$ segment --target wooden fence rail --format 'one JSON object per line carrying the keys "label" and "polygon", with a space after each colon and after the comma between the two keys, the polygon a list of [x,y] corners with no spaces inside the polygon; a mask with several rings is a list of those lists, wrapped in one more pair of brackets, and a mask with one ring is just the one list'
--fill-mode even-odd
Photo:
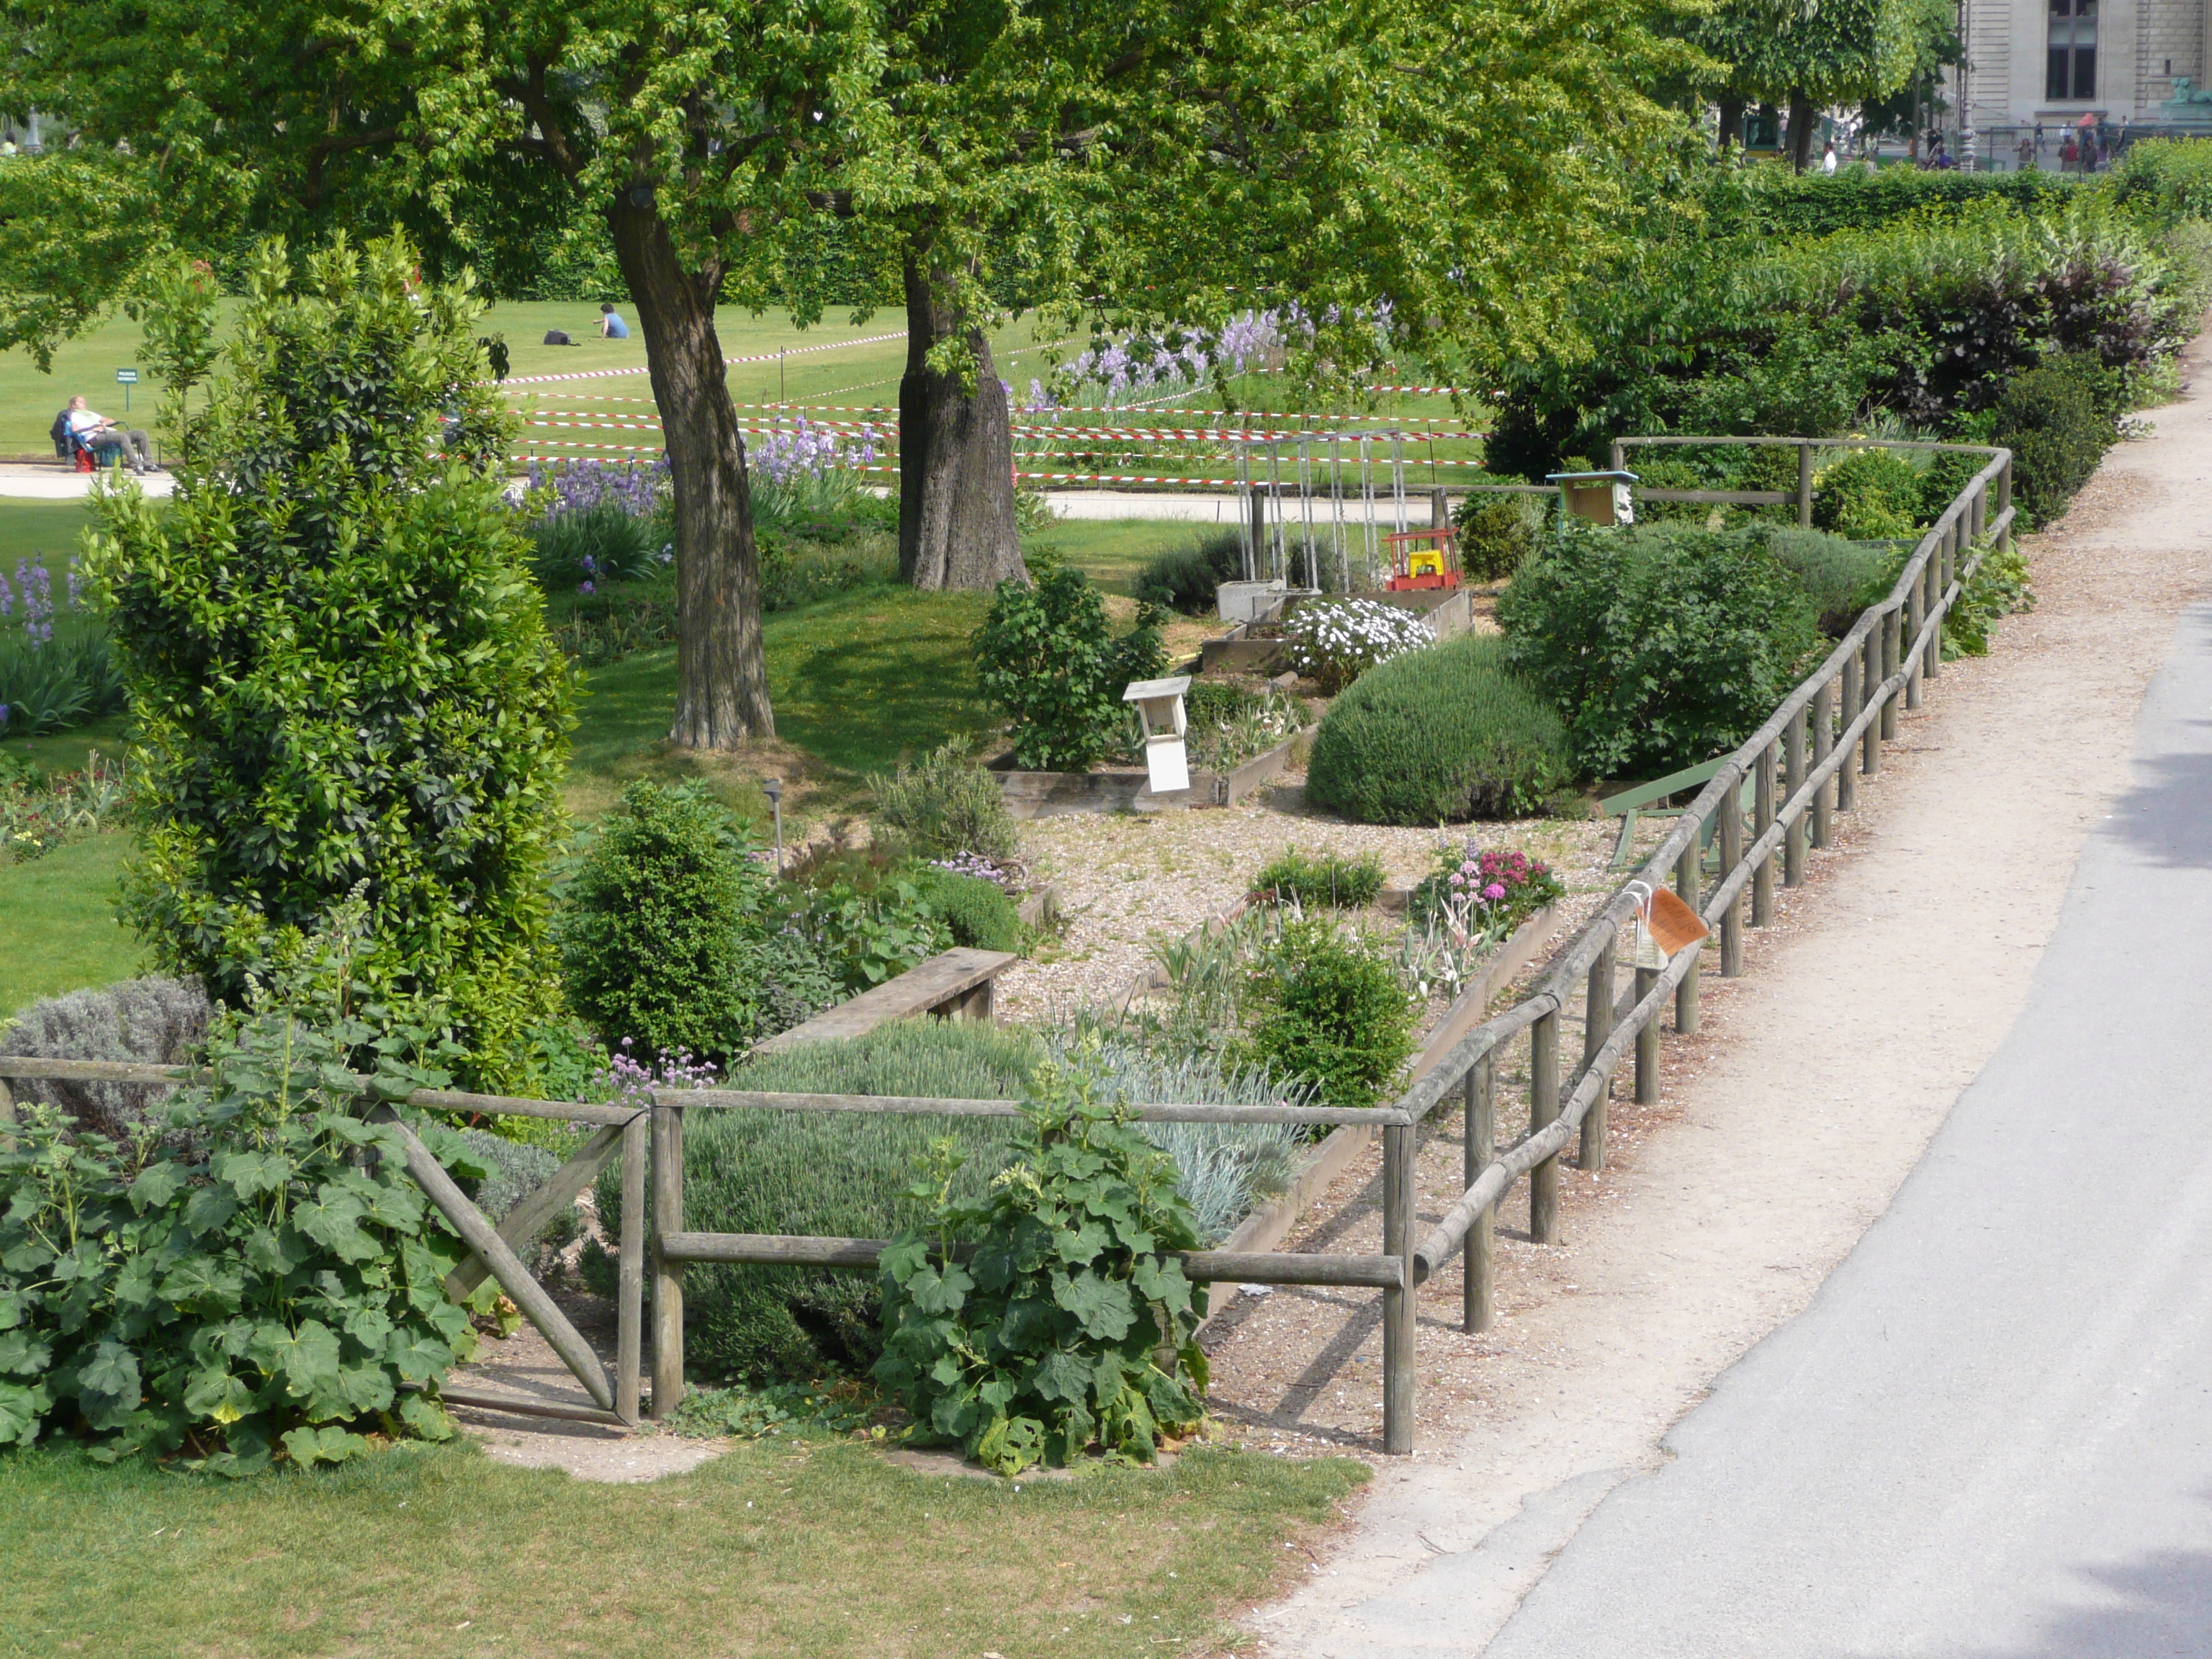
{"label": "wooden fence rail", "polygon": [[[1625,963],[1619,945],[1635,908],[1632,884],[1670,884],[1716,931],[1722,975],[1741,974],[1743,928],[1771,921],[1778,858],[1785,887],[1802,881],[1805,847],[1827,844],[1834,815],[1856,806],[1855,774],[1875,775],[1901,706],[1917,708],[1940,665],[1942,623],[1991,544],[2008,546],[2013,524],[2010,452],[1984,447],[1878,440],[1625,438],[1612,447],[1616,470],[1632,447],[1791,445],[1800,454],[1799,513],[1810,521],[1812,451],[1829,446],[1969,452],[1990,458],[1921,539],[1887,597],[1866,610],[1817,669],[1725,760],[1640,868],[1556,954],[1528,995],[1466,1034],[1390,1107],[1376,1109],[1170,1104],[1136,1109],[1140,1121],[1377,1126],[1383,1132],[1382,1252],[1370,1255],[1191,1251],[1180,1258],[1191,1281],[1380,1288],[1384,1300],[1384,1449],[1396,1455],[1413,1450],[1416,1290],[1463,1250],[1462,1328],[1480,1332],[1495,1317],[1495,1210],[1516,1181],[1528,1178],[1531,1237],[1540,1244],[1558,1239],[1558,1161],[1579,1133],[1583,1167],[1603,1167],[1612,1082],[1632,1052],[1638,1100],[1656,1100],[1662,1013],[1671,1005],[1677,1032],[1697,1030],[1700,948],[1680,951],[1659,970]],[[453,1403],[633,1425],[639,1422],[645,1282],[653,1283],[652,1416],[665,1418],[683,1395],[683,1271],[689,1263],[757,1263],[872,1270],[887,1240],[688,1231],[684,1225],[683,1133],[688,1109],[755,1109],[1014,1118],[1019,1109],[1006,1101],[702,1090],[650,1091],[646,1107],[541,1101],[424,1089],[404,1098],[422,1109],[550,1117],[599,1127],[581,1150],[494,1229],[404,1126],[410,1171],[471,1247],[473,1258],[448,1281],[461,1294],[492,1275],[546,1336],[596,1402],[592,1409],[447,1389]],[[622,1159],[617,1361],[613,1378],[523,1266],[516,1250],[617,1156]],[[1419,1128],[1449,1099],[1463,1104],[1463,1194],[1417,1243],[1414,1168]],[[204,1074],[120,1063],[0,1058],[0,1136],[14,1117],[6,1079],[181,1083]],[[1529,1130],[1501,1151],[1497,1145],[1498,1055],[1525,1032],[1528,1055]],[[1583,1056],[1562,1075],[1559,1028],[1581,993]],[[1701,891],[1701,858],[1710,824],[1721,862],[1715,881]],[[1756,803],[1747,845],[1739,793],[1748,778]],[[334,1083],[337,1091],[377,1097],[372,1079]]]}

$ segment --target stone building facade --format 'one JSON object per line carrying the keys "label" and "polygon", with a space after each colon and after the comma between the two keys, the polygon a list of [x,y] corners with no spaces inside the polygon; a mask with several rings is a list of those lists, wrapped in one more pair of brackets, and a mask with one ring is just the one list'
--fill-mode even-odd
{"label": "stone building facade", "polygon": [[[2185,79],[2200,91],[2212,80],[2212,0],[1965,0],[1960,8],[1967,64],[1950,76],[1947,94],[1955,112],[1963,105],[1967,124],[1978,130],[2071,125],[2088,113],[2108,124],[2159,125],[2172,119],[2177,82]],[[2199,106],[2212,126],[2212,104]]]}

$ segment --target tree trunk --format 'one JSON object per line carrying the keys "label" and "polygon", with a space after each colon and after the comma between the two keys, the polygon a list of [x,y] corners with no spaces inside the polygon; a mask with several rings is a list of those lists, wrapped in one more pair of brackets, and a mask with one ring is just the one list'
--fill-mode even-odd
{"label": "tree trunk", "polygon": [[[989,589],[1001,580],[1030,581],[1020,552],[1016,520],[1009,404],[985,335],[945,303],[923,258],[908,258],[904,282],[908,326],[908,362],[900,386],[900,552],[902,577],[917,589]],[[958,376],[931,369],[925,360],[931,346],[963,331],[978,363],[973,393],[964,391]]]}
{"label": "tree trunk", "polygon": [[729,392],[713,313],[720,273],[686,270],[655,208],[623,198],[607,213],[613,245],[641,327],[672,477],[678,603],[678,688],[671,741],[690,748],[727,749],[745,738],[775,734],[764,661],[760,586],[744,443]]}
{"label": "tree trunk", "polygon": [[1811,161],[1810,149],[1814,131],[1815,112],[1810,97],[1803,92],[1791,92],[1790,101],[1790,156],[1795,171],[1802,174]]}
{"label": "tree trunk", "polygon": [[1718,117],[1717,149],[1724,155],[1732,143],[1741,143],[1741,126],[1745,104],[1741,98],[1722,97],[1718,101]]}

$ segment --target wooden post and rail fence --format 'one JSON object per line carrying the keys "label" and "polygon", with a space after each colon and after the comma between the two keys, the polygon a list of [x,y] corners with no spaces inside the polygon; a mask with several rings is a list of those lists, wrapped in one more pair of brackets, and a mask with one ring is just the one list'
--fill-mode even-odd
{"label": "wooden post and rail fence", "polygon": [[[1724,761],[1632,877],[1557,954],[1527,996],[1466,1034],[1395,1103],[1383,1109],[1170,1104],[1133,1109],[1137,1121],[1380,1127],[1383,1140],[1381,1254],[1190,1251],[1180,1258],[1192,1282],[1374,1287],[1383,1294],[1385,1451],[1413,1450],[1417,1288],[1463,1252],[1462,1328],[1479,1333],[1495,1318],[1495,1211],[1515,1181],[1528,1178],[1531,1239],[1540,1244],[1559,1240],[1559,1160],[1577,1135],[1580,1167],[1603,1168],[1612,1084],[1632,1053],[1636,1099],[1656,1100],[1662,1013],[1671,1006],[1677,1031],[1697,1030],[1700,948],[1679,951],[1660,969],[1634,967],[1620,946],[1635,910],[1632,884],[1671,884],[1717,934],[1723,976],[1743,972],[1743,927],[1771,921],[1777,856],[1785,887],[1803,880],[1806,848],[1826,845],[1835,815],[1855,805],[1854,772],[1875,775],[1901,703],[1917,708],[1925,679],[1939,673],[1942,623],[1990,544],[2008,544],[2013,522],[2009,451],[1971,446],[1888,444],[1879,447],[1966,451],[1990,458],[1921,539],[1888,596],[1867,609],[1815,671]],[[422,1089],[397,1102],[431,1111],[532,1115],[593,1126],[577,1153],[495,1227],[397,1118],[410,1173],[473,1253],[447,1281],[457,1297],[492,1278],[541,1332],[592,1397],[591,1408],[445,1387],[441,1396],[458,1405],[635,1426],[641,1419],[644,1314],[653,1315],[649,1414],[665,1418],[684,1394],[683,1273],[690,1263],[746,1263],[873,1270],[888,1240],[699,1232],[684,1228],[683,1137],[688,1111],[737,1109],[1017,1118],[1020,1109],[1007,1101],[705,1090],[653,1090],[643,1106],[544,1101]],[[621,1158],[617,1367],[612,1377],[518,1254],[614,1158]],[[1415,1159],[1420,1128],[1449,1101],[1462,1104],[1464,1194],[1427,1232],[1416,1234]],[[201,1074],[149,1065],[0,1057],[0,1134],[15,1115],[7,1079],[178,1084]],[[1526,1033],[1528,1131],[1500,1151],[1497,1084],[1505,1045]],[[1801,456],[1801,519],[1809,514],[1812,449],[1830,440],[1629,439],[1614,445],[1615,468],[1631,445],[1691,443],[1797,445]],[[1560,1029],[1579,994],[1583,1012],[1581,1063],[1563,1073]],[[1756,799],[1748,844],[1739,797],[1748,778]],[[1697,496],[1765,502],[1771,492],[1699,492]],[[1718,869],[1706,885],[1702,847],[1717,842]],[[357,1077],[337,1091],[376,1097],[374,1081]]]}

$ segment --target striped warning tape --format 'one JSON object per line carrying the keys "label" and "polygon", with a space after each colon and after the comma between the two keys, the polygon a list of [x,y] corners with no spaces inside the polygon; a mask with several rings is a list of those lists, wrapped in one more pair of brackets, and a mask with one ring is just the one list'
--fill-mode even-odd
{"label": "striped warning tape", "polygon": [[[846,349],[905,339],[906,331],[844,341],[793,348],[781,352],[727,357],[723,360],[726,365],[776,362],[791,356]],[[648,366],[567,374],[512,377],[501,382],[483,381],[481,385],[498,385],[501,388],[648,374]]]}
{"label": "striped warning tape", "polygon": [[[1295,432],[1231,428],[1085,428],[1018,422],[1010,428],[1015,438],[1095,439],[1151,444],[1164,442],[1251,443],[1276,441],[1301,436]],[[530,419],[525,425],[550,428],[664,431],[661,422],[641,420]],[[870,434],[896,434],[898,423],[830,419],[812,422],[817,426]],[[1410,431],[1394,435],[1407,442],[1464,441],[1485,436],[1481,432]],[[749,434],[787,433],[790,428],[742,422],[738,429]],[[599,411],[582,410],[545,410],[546,415],[590,416]]]}

